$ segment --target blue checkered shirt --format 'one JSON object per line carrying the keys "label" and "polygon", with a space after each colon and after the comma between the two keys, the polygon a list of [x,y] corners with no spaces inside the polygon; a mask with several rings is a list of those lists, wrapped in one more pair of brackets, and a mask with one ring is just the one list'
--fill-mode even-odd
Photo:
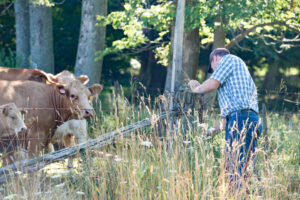
{"label": "blue checkered shirt", "polygon": [[243,60],[236,56],[230,54],[225,56],[219,61],[218,66],[210,78],[216,80],[220,82],[220,86],[218,89],[218,99],[222,117],[225,117],[229,114],[235,111],[248,108],[254,110],[258,113],[259,111],[257,101],[257,93],[255,84]]}

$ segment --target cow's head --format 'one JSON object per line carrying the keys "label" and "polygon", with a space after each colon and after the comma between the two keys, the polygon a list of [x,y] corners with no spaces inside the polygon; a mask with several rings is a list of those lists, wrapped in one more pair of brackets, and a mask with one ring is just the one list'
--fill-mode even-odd
{"label": "cow's head", "polygon": [[0,119],[1,117],[0,123],[1,131],[0,129],[1,134],[0,137],[9,136],[7,135],[17,134],[21,132],[24,132],[27,128],[23,121],[22,116],[22,114],[25,114],[25,111],[20,111],[13,102],[0,107]]}
{"label": "cow's head", "polygon": [[100,93],[102,89],[102,85],[97,84],[87,87],[84,85],[78,80],[74,80],[65,85],[67,92],[68,90],[67,95],[70,99],[73,104],[78,105],[79,109],[81,110],[82,116],[82,117],[87,118],[93,117],[95,113],[95,111],[91,105],[93,97]]}
{"label": "cow's head", "polygon": [[103,87],[102,85],[98,84],[94,84],[88,87],[84,84],[88,84],[89,78],[85,75],[80,75],[80,76],[76,78],[72,73],[66,70],[65,70],[60,73],[52,77],[51,80],[60,84],[63,84],[66,91],[66,94],[75,106],[76,104],[81,111],[81,117],[86,118],[90,118],[94,116],[95,112],[91,104],[92,102],[93,97],[97,95],[102,91]]}

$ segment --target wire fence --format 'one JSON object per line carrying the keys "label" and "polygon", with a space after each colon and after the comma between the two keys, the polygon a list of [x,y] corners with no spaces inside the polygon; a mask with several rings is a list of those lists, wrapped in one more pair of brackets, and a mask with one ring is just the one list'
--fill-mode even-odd
{"label": "wire fence", "polygon": [[18,161],[6,166],[0,168],[0,183],[5,183],[13,177],[17,175],[29,173],[37,171],[42,168],[52,163],[60,161],[76,156],[78,152],[82,152],[87,149],[92,149],[102,147],[111,144],[115,140],[121,137],[128,137],[137,130],[156,123],[171,116],[179,114],[181,112],[178,110],[176,111],[170,111],[164,112],[160,114],[155,118],[148,118],[111,132],[106,134],[102,135],[95,139],[91,139],[87,142],[80,144],[76,146],[65,148],[45,155],[22,161]]}
{"label": "wire fence", "polygon": [[[184,112],[182,105],[178,110],[174,111],[163,112],[159,114],[154,118],[147,118],[119,129],[100,136],[94,139],[90,139],[88,142],[72,147],[70,147],[51,153],[45,155],[22,161],[16,162],[10,165],[0,168],[0,183],[6,182],[11,178],[19,174],[30,173],[38,170],[50,164],[55,162],[64,160],[64,159],[76,156],[78,153],[83,151],[87,149],[92,149],[105,146],[111,144],[115,140],[121,137],[127,137],[137,130],[151,125],[152,124],[167,118],[171,116],[177,115]],[[285,99],[288,103],[292,103],[298,106],[298,100],[300,97],[300,93],[288,93],[284,92],[280,98]],[[291,100],[292,102],[287,101],[286,96],[289,95],[296,95],[297,100]],[[53,108],[24,108],[30,110],[39,110],[44,109],[49,110],[53,110]],[[115,108],[112,107],[112,109],[106,108],[100,108],[103,112],[107,111],[111,111]],[[291,113],[285,110],[284,109],[281,113]],[[39,140],[42,138],[29,138]],[[278,91],[272,91],[276,94],[278,94]],[[183,90],[179,90],[176,92],[185,91]],[[67,108],[61,108],[64,109],[69,109]]]}

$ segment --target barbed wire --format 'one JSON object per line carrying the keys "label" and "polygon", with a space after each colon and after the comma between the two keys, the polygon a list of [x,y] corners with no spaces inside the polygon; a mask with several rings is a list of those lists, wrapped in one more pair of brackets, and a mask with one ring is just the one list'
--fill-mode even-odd
{"label": "barbed wire", "polygon": [[[296,92],[284,91],[281,89],[275,90],[261,89],[257,88],[258,93],[259,92],[263,92],[261,91],[265,92],[274,93],[291,94],[300,95],[300,92]],[[151,88],[137,89],[139,88],[135,89],[138,91],[142,91],[141,90],[147,93],[147,91],[163,92],[166,90],[163,88],[154,88],[156,89]],[[180,90],[176,90],[175,88],[175,92],[177,91],[181,91]]]}

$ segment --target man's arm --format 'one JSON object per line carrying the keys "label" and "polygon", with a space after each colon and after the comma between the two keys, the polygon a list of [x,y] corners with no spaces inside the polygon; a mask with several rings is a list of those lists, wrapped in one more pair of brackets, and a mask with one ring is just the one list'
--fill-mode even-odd
{"label": "man's arm", "polygon": [[191,90],[193,93],[197,93],[201,94],[206,93],[213,91],[213,90],[218,88],[220,86],[220,82],[214,79],[209,79],[207,80],[200,85],[195,84],[194,80],[191,80],[189,83],[190,88],[191,86]]}

